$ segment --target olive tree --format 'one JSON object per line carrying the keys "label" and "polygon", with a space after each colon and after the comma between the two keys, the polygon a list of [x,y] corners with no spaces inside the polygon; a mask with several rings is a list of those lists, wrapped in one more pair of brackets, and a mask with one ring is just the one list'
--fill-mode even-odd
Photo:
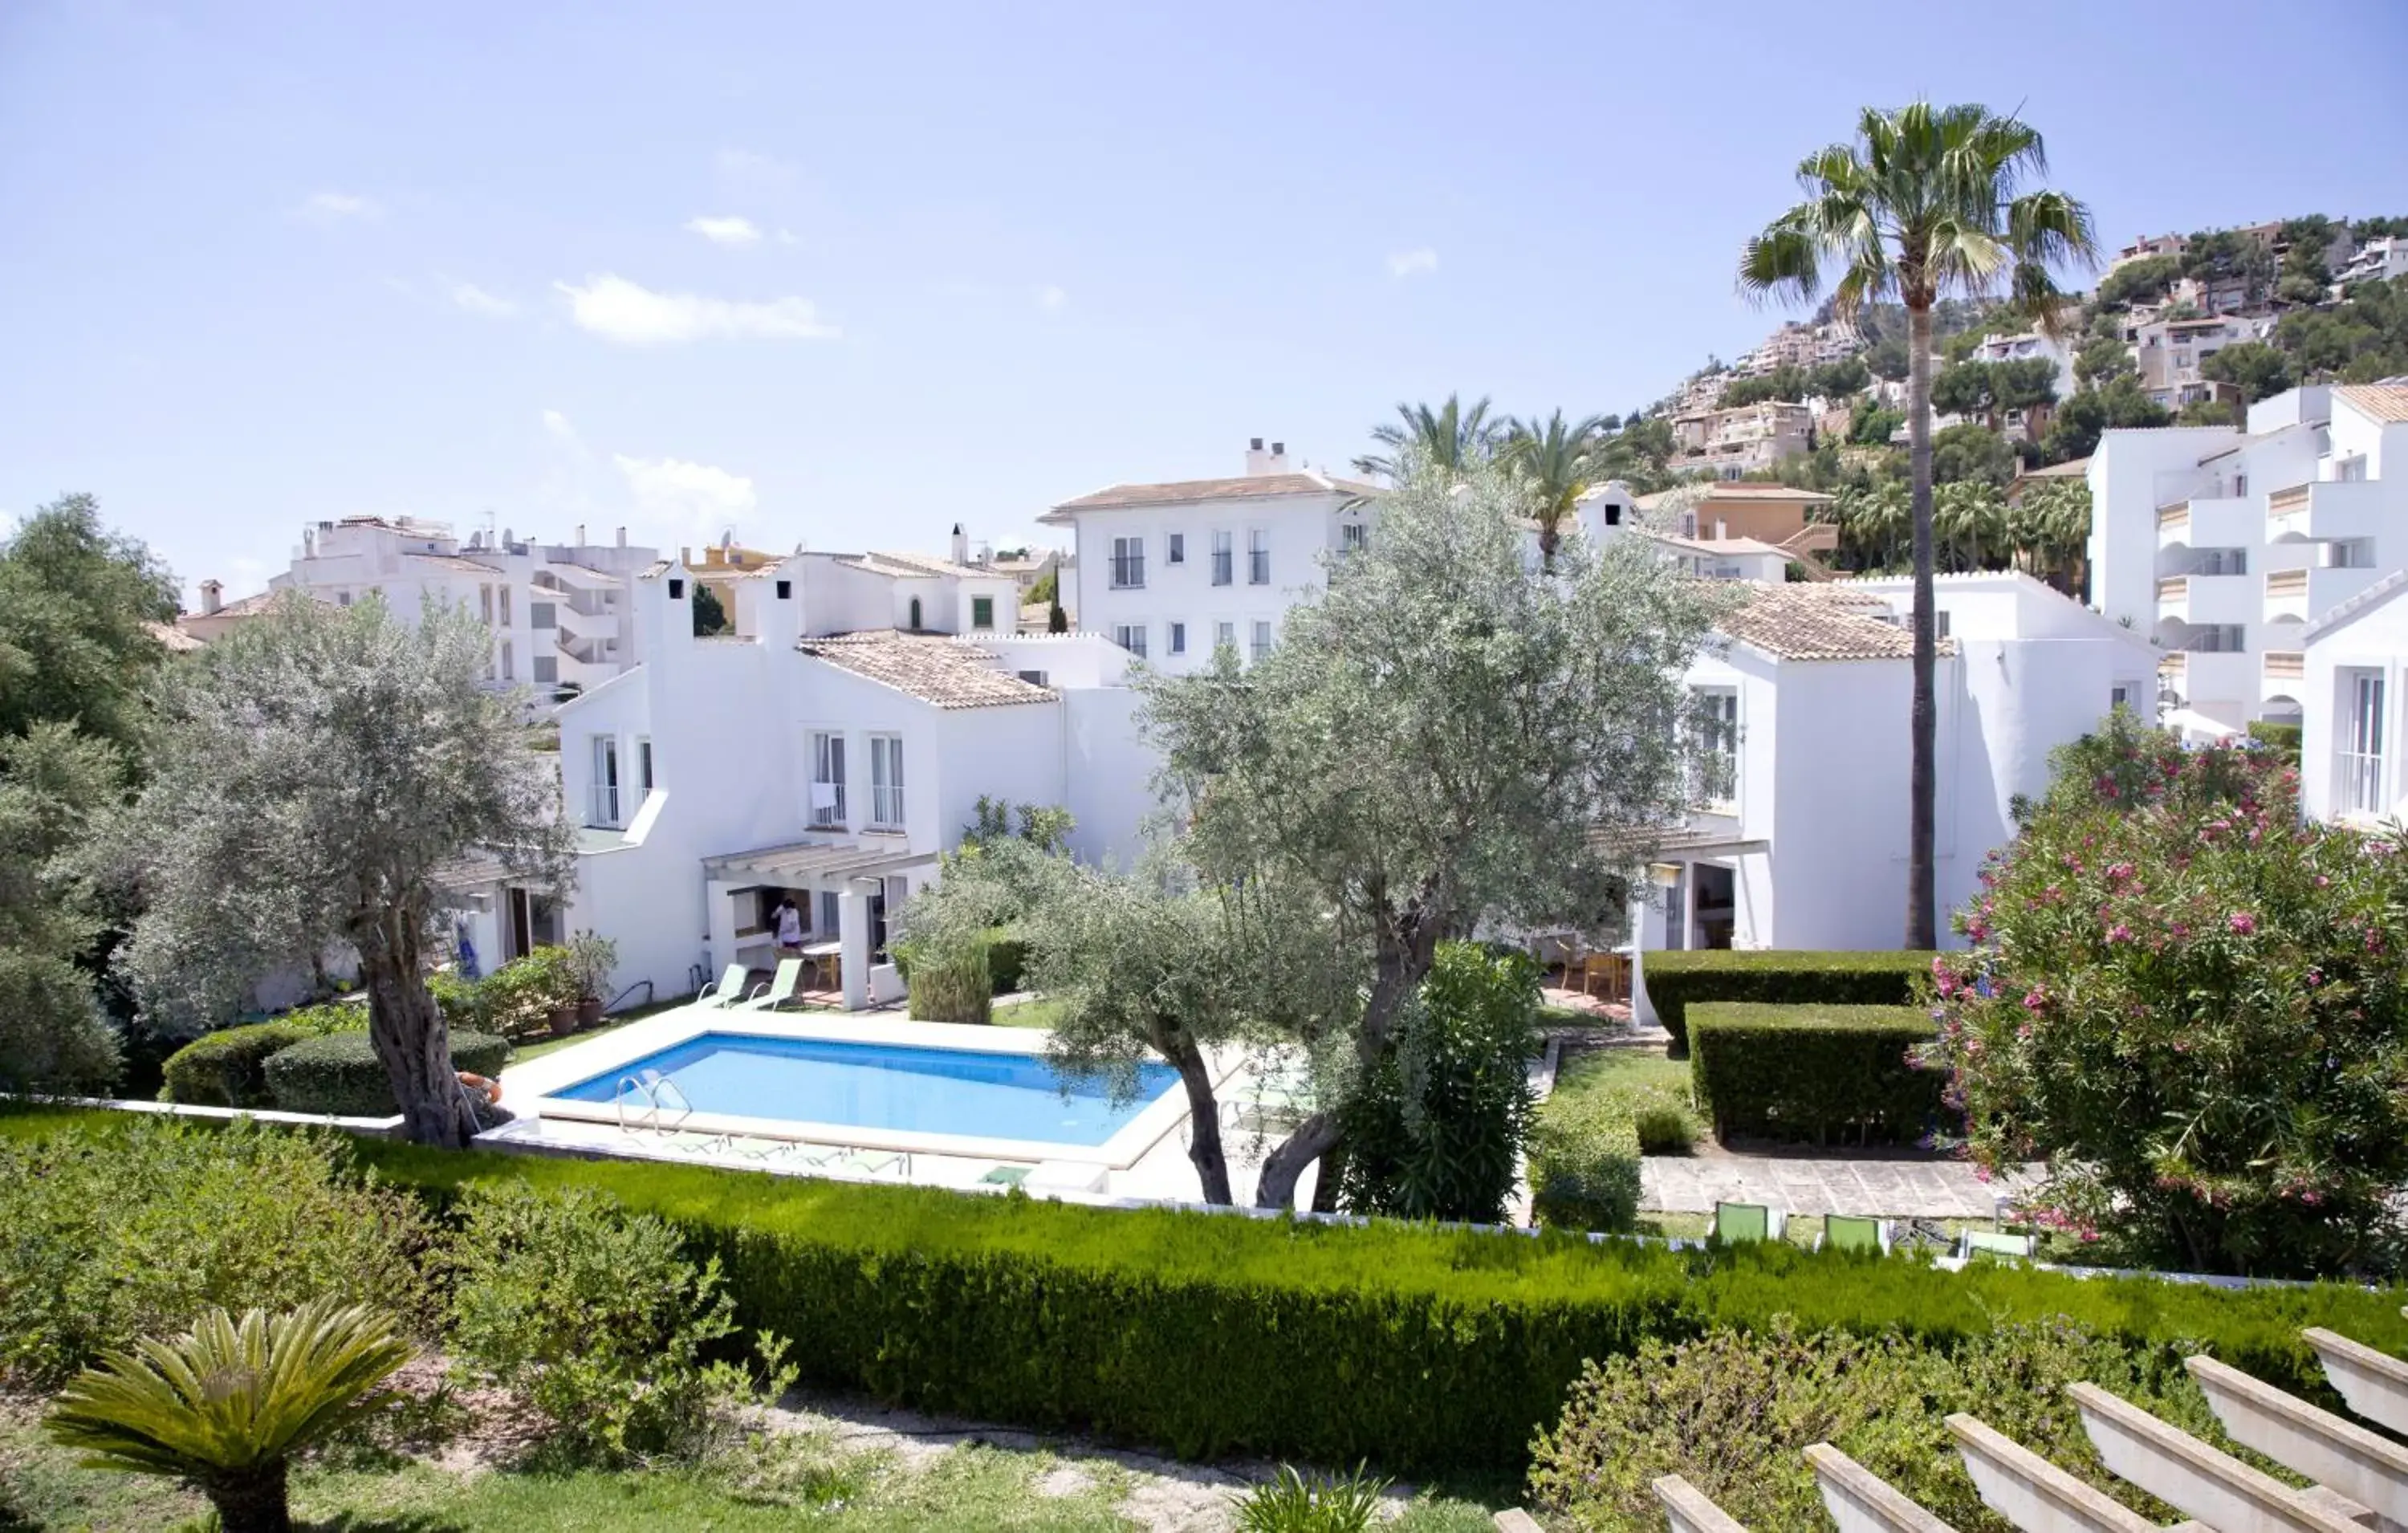
{"label": "olive tree", "polygon": [[[1526,553],[1527,490],[1508,471],[1483,464],[1436,466],[1412,459],[1380,506],[1369,547],[1330,558],[1326,591],[1291,608],[1279,647],[1243,669],[1228,647],[1193,676],[1140,678],[1143,725],[1166,762],[1158,787],[1188,824],[1183,846],[1207,888],[1251,888],[1257,881],[1310,894],[1336,953],[1358,954],[1343,1024],[1358,1072],[1375,1070],[1442,941],[1482,926],[1614,928],[1626,918],[1635,867],[1689,807],[1684,674],[1728,597],[1725,588],[1682,576],[1645,537],[1567,540],[1545,574]],[[1302,1171],[1340,1143],[1335,1105],[1311,1114],[1268,1155],[1255,1196],[1261,1206],[1288,1206]]]}
{"label": "olive tree", "polygon": [[228,1016],[261,976],[345,944],[357,953],[369,1002],[370,1034],[414,1141],[465,1145],[474,1124],[451,1066],[448,1028],[423,983],[424,951],[446,896],[439,874],[464,858],[492,859],[516,881],[558,894],[572,876],[573,832],[559,815],[556,767],[529,745],[518,701],[483,688],[492,635],[465,611],[431,607],[414,627],[397,623],[376,598],[341,609],[294,595],[162,677],[148,784],[117,825],[110,846],[137,878],[149,904],[118,958],[147,1014],[165,1031],[188,1031]]}

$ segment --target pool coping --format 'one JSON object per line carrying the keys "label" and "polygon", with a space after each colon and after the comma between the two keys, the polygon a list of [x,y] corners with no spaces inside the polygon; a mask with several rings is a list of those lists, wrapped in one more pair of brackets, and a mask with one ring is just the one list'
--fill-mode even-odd
{"label": "pool coping", "polygon": [[[751,1011],[695,1004],[657,1014],[585,1043],[574,1044],[503,1072],[503,1102],[519,1114],[610,1125],[620,1123],[615,1105],[552,1096],[558,1091],[710,1033],[1042,1056],[1051,1035],[1043,1030],[921,1022],[877,1014]],[[685,1131],[795,1140],[823,1145],[1023,1163],[1066,1162],[1112,1170],[1130,1169],[1189,1117],[1185,1092],[1174,1084],[1098,1146],[695,1111],[676,1124]],[[1234,1052],[1211,1055],[1216,1090],[1243,1062]]]}

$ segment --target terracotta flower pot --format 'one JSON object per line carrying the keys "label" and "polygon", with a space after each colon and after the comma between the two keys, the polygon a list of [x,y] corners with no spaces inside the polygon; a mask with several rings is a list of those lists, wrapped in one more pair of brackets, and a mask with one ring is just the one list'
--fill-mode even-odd
{"label": "terracotta flower pot", "polygon": [[550,1012],[549,1021],[552,1033],[556,1037],[568,1036],[576,1030],[579,1020],[579,1008],[572,1004],[554,1008]]}
{"label": "terracotta flower pot", "polygon": [[581,1027],[591,1027],[600,1023],[603,1017],[604,1001],[598,996],[585,996],[579,1001],[576,1013],[578,1025]]}

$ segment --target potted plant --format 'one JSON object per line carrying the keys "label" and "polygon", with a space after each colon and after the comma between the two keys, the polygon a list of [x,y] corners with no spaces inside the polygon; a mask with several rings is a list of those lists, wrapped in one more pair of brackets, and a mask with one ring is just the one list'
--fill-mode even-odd
{"label": "potted plant", "polygon": [[593,1026],[601,1021],[607,989],[617,960],[615,943],[588,929],[577,934],[568,946],[569,963],[579,981],[576,1018],[580,1026]]}

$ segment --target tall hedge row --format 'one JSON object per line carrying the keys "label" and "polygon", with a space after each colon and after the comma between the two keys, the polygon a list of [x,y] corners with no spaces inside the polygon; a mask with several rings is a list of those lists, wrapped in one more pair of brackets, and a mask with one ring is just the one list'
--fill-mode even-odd
{"label": "tall hedge row", "polygon": [[1920,1007],[1779,1005],[1718,1002],[1696,1006],[1688,1012],[1693,1090],[1720,1139],[1736,1134],[1821,1143],[1911,1142],[1935,1128],[1962,1129],[1942,1099],[1946,1076],[1910,1065],[1907,1051],[1934,1038],[1936,1024]]}
{"label": "tall hedge row", "polygon": [[[466,1182],[514,1178],[538,1187],[592,1186],[679,1225],[697,1252],[721,1258],[741,1325],[784,1332],[809,1378],[902,1403],[1042,1429],[1074,1429],[1191,1454],[1239,1454],[1342,1463],[1362,1459],[1397,1471],[1520,1471],[1535,1429],[1555,1420],[1583,1359],[1629,1353],[1645,1338],[1687,1339],[1717,1325],[1756,1328],[1786,1312],[1804,1329],[1899,1330],[1942,1346],[2007,1323],[2065,1315],[2124,1343],[2163,1351],[2188,1338],[2283,1389],[2330,1398],[2299,1329],[2319,1324],[2395,1354],[2408,1350],[2401,1293],[2328,1285],[2232,1292],[2142,1279],[2088,1281],[1996,1263],[1954,1275],[1912,1261],[1808,1254],[1779,1242],[1708,1253],[1622,1240],[1487,1234],[1385,1222],[1361,1227],[1155,1210],[1129,1211],[682,1166],[443,1152],[385,1141],[359,1141],[360,1160],[440,1206]],[[108,1113],[0,1113],[0,1133],[107,1130]]]}
{"label": "tall hedge row", "polygon": [[1676,1054],[1689,1048],[1687,1012],[1692,1003],[1720,1001],[1894,1006],[1912,1002],[1914,977],[1928,974],[1936,953],[1922,951],[1670,950],[1646,952],[1641,958],[1642,984],[1662,1024],[1671,1035]]}

